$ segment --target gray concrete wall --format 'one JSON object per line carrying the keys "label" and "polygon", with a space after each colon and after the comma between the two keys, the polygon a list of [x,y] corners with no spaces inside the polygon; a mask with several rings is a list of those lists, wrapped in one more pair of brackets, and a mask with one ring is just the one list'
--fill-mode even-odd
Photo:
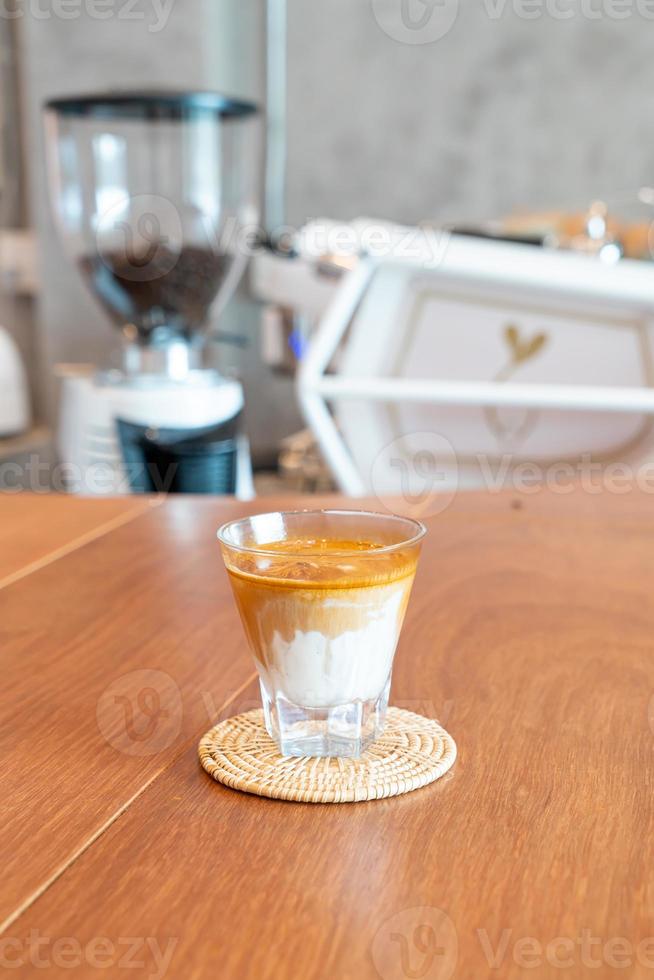
{"label": "gray concrete wall", "polygon": [[[516,0],[448,0],[434,6],[434,28],[443,30],[451,13],[458,14],[447,34],[431,43],[404,43],[421,39],[420,31],[403,31],[397,15],[401,0],[326,0],[322,3],[289,0],[289,204],[292,221],[322,214],[345,218],[363,214],[390,217],[402,221],[476,219],[501,215],[516,208],[583,207],[592,196],[627,197],[640,183],[654,184],[654,145],[651,140],[650,94],[654,80],[654,20],[641,16],[648,4],[612,4],[607,0],[542,2],[541,15],[529,20],[518,14],[525,9],[539,15],[539,1],[523,5]],[[416,20],[427,10],[422,0],[407,0]],[[566,20],[547,15],[546,9],[561,10]],[[581,16],[582,7],[595,18]],[[614,8],[623,19],[611,17]],[[421,36],[429,37],[429,23]]]}

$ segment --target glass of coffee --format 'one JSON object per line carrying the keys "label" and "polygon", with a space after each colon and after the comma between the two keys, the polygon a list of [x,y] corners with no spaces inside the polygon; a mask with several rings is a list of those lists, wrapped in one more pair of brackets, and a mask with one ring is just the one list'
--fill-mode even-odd
{"label": "glass of coffee", "polygon": [[259,677],[267,730],[283,755],[358,757],[383,730],[394,656],[415,573],[425,527],[418,522],[397,516],[355,511],[327,510],[267,513],[227,523],[218,532],[223,557]]}

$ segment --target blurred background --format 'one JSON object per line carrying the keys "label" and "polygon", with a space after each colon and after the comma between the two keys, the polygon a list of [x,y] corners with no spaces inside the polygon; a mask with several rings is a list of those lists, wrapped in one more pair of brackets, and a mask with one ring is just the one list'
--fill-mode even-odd
{"label": "blurred background", "polygon": [[[654,212],[654,151],[648,141],[651,11],[646,3],[544,3],[400,0],[142,0],[3,1],[0,20],[2,155],[0,163],[0,471],[2,488],[112,493],[159,489],[253,495],[288,489],[407,494],[421,502],[424,490],[487,485],[506,457],[505,480],[521,466],[521,479],[538,483],[563,464],[576,478],[585,465],[621,465],[637,476],[650,462],[651,383],[650,328],[654,303],[651,224]],[[116,266],[122,228],[131,244]],[[205,297],[191,316],[188,298]],[[156,281],[167,293],[139,288]],[[220,263],[198,264],[210,252]]]}

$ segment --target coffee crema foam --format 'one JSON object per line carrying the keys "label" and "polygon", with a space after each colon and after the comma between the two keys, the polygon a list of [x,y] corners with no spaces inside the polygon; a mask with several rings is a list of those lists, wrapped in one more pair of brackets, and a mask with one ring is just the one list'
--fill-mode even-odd
{"label": "coffee crema foam", "polygon": [[387,583],[414,573],[419,550],[414,546],[397,550],[383,551],[384,545],[358,540],[303,538],[257,545],[261,552],[231,552],[226,556],[227,568],[231,575],[239,575],[246,578],[273,580],[287,588],[335,589],[370,586]]}

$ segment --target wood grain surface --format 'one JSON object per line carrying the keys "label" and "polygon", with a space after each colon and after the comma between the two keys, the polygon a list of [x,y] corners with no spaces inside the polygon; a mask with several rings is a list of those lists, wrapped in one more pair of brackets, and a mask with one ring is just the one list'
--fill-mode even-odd
{"label": "wood grain surface", "polygon": [[0,588],[95,537],[99,537],[142,512],[148,505],[148,501],[134,497],[107,499],[79,498],[73,502],[68,497],[52,494],[4,494],[0,501]]}
{"label": "wood grain surface", "polygon": [[[404,797],[364,804],[315,806],[271,801],[236,793],[211,782],[197,762],[195,740],[228,703],[229,714],[250,706],[257,697],[243,643],[209,531],[228,505],[191,499],[172,501],[5,590],[2,623],[9,622],[13,654],[3,658],[3,669],[15,675],[4,753],[11,783],[3,796],[16,807],[11,830],[0,841],[3,863],[20,847],[5,904],[11,905],[63,859],[68,866],[7,926],[1,947],[16,976],[33,975],[33,936],[47,937],[39,953],[52,976],[95,976],[102,956],[105,976],[124,976],[131,956],[132,975],[183,978],[379,978],[652,977],[654,968],[654,813],[653,502],[647,495],[595,496],[579,491],[569,496],[463,495],[429,522],[429,531],[397,658],[391,701],[438,718],[456,738],[460,755],[453,771],[434,785]],[[185,707],[179,736],[150,756],[133,757],[114,748],[98,732],[95,708],[104,685],[140,664],[174,676]],[[200,694],[205,687],[216,695],[210,720]],[[115,717],[116,739],[126,723]]]}
{"label": "wood grain surface", "polygon": [[[150,507],[130,522],[92,540],[0,590],[0,670],[3,682],[0,712],[0,746],[3,762],[3,817],[0,835],[3,874],[0,879],[0,921],[13,916],[81,852],[205,724],[254,672],[247,657],[234,655],[240,641],[240,625],[230,600],[214,531],[230,505],[178,506]],[[40,502],[34,501],[33,519],[39,524]],[[67,501],[74,513],[81,501]]]}

